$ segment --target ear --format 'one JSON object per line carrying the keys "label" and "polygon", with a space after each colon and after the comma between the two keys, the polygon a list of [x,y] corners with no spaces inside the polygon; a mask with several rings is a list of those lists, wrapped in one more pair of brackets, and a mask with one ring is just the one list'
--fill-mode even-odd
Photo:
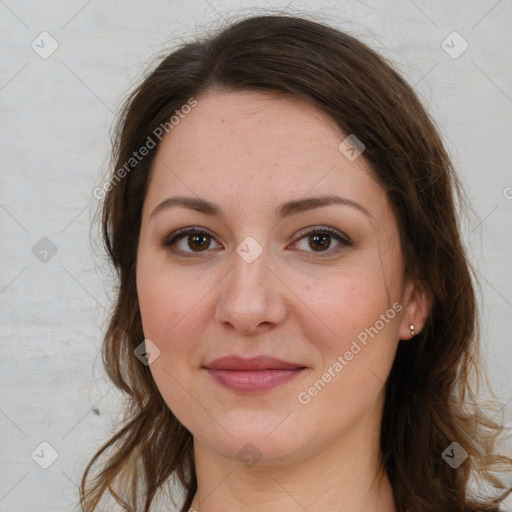
{"label": "ear", "polygon": [[422,330],[428,317],[430,309],[431,302],[424,288],[418,283],[411,280],[406,284],[402,300],[403,310],[399,332],[399,339],[408,340],[412,338],[410,326],[414,325],[415,336]]}

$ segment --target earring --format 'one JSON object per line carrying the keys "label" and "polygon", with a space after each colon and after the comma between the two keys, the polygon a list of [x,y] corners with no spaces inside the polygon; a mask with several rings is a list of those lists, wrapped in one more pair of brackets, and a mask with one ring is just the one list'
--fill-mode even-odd
{"label": "earring", "polygon": [[411,337],[414,337],[415,333],[415,331],[414,324],[410,324],[409,328],[410,328],[411,333]]}

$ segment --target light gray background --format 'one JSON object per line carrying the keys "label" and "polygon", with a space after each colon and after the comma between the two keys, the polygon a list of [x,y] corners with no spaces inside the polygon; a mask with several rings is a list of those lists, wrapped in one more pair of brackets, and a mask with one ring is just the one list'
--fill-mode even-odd
{"label": "light gray background", "polygon": [[[495,391],[506,406],[503,411],[511,418],[512,306],[512,204],[511,139],[512,129],[511,34],[512,6],[511,0],[451,1],[394,0],[290,2],[229,2],[205,0],[98,1],[0,1],[0,118],[0,226],[2,239],[0,274],[1,334],[0,421],[1,428],[0,511],[72,511],[77,498],[76,485],[86,462],[100,443],[106,439],[119,412],[119,397],[105,378],[98,353],[111,294],[108,268],[97,243],[93,248],[88,234],[97,202],[91,193],[106,170],[109,147],[109,130],[121,101],[138,79],[152,57],[177,39],[191,36],[197,27],[209,27],[229,18],[272,8],[314,13],[358,37],[393,61],[417,91],[437,122],[475,208],[465,224],[464,237],[481,278],[483,347]],[[470,46],[456,59],[445,52],[441,43],[456,30]],[[58,42],[58,49],[46,59],[30,47],[33,40],[43,52],[40,33],[46,31]],[[34,245],[45,236],[57,247],[57,253],[44,263],[33,252]],[[45,440],[59,453],[55,462],[45,471],[30,456],[42,463],[52,455],[48,447],[36,448]],[[460,52],[463,41],[452,35],[445,44]],[[50,39],[44,39],[44,49],[50,48]]]}

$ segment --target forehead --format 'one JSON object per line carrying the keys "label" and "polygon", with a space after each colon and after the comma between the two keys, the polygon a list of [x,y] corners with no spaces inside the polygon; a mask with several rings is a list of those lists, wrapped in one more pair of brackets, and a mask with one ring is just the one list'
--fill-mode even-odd
{"label": "forehead", "polygon": [[297,98],[282,97],[275,94],[250,91],[212,91],[198,99],[198,105],[178,123],[164,138],[159,153],[164,154],[168,150],[176,157],[186,156],[211,167],[212,162],[208,155],[214,153],[225,162],[234,161],[236,156],[246,160],[252,157],[259,163],[270,163],[274,157],[285,155],[290,162],[304,158],[314,148],[335,151],[343,135],[332,120],[325,114],[308,103]]}
{"label": "forehead", "polygon": [[363,204],[377,216],[384,214],[387,202],[384,191],[374,179],[371,167],[362,156],[352,161],[346,158],[339,149],[340,143],[347,137],[327,115],[305,101],[266,93],[241,91],[229,92],[211,92],[197,99],[197,105],[176,124],[162,140],[153,164],[152,176],[146,201],[153,204],[169,194],[178,192],[213,199],[217,202],[232,202],[235,197],[238,207],[260,208],[267,203],[273,208],[276,202],[296,199],[308,195],[339,193]]}

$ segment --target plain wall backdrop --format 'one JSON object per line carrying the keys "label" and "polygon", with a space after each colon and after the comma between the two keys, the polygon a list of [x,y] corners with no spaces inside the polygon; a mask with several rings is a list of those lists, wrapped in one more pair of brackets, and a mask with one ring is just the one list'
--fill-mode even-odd
{"label": "plain wall backdrop", "polygon": [[464,238],[482,283],[482,346],[494,390],[504,405],[502,411],[512,424],[512,267],[512,138],[512,2],[508,0],[457,1],[391,0],[346,1],[230,2],[209,0],[91,1],[26,1],[4,0],[0,2],[0,166],[0,219],[1,241],[0,288],[1,327],[0,420],[1,430],[0,511],[47,512],[76,510],[78,482],[85,465],[98,446],[108,437],[119,414],[120,398],[105,377],[99,351],[112,293],[109,271],[99,243],[91,244],[90,227],[98,203],[92,193],[107,169],[111,126],[121,103],[156,54],[199,31],[234,17],[272,10],[311,14],[358,37],[392,61],[412,85],[435,119],[474,207],[464,225]]}

